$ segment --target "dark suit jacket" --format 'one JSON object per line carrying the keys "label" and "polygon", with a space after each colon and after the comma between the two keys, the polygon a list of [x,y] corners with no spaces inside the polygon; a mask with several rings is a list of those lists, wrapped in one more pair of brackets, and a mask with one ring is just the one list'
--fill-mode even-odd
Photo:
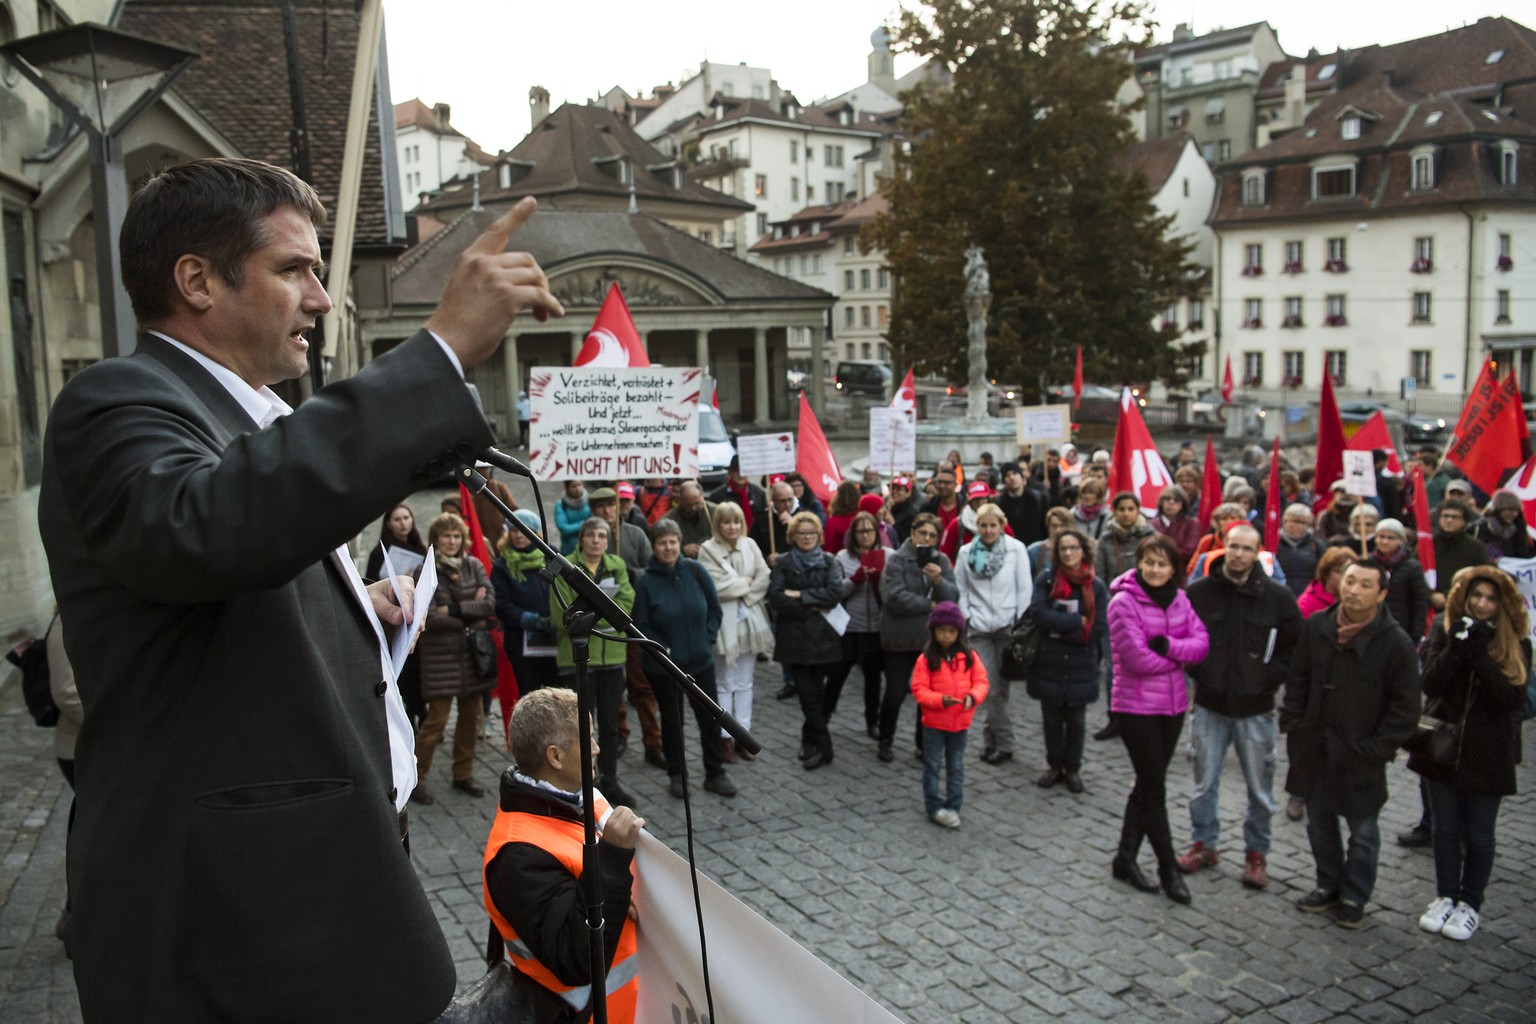
{"label": "dark suit jacket", "polygon": [[86,713],[77,754],[78,812],[69,845],[74,963],[82,1011],[87,1021],[427,1021],[451,999],[456,975],[445,940],[399,839],[377,639],[330,552],[399,500],[491,443],[492,435],[439,346],[424,331],[261,432],[220,384],[184,353],[149,335],[131,357],[106,360],[72,379],[53,406],[38,513],[57,598],[71,626],[67,645]]}

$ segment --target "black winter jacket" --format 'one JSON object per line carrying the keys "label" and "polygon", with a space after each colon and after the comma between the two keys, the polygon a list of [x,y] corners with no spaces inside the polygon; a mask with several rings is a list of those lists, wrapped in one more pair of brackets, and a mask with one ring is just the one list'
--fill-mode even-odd
{"label": "black winter jacket", "polygon": [[1295,598],[1286,585],[1273,581],[1257,564],[1241,586],[1225,575],[1225,557],[1221,556],[1211,562],[1208,574],[1190,585],[1186,594],[1207,629],[1211,643],[1207,659],[1190,670],[1195,683],[1194,703],[1226,717],[1241,718],[1268,713],[1276,707],[1276,695],[1285,681],[1302,621]]}
{"label": "black winter jacket", "polygon": [[[1510,684],[1488,652],[1492,629],[1476,626],[1465,641],[1446,635],[1443,616],[1437,619],[1428,644],[1422,681],[1424,695],[1429,701],[1440,700],[1436,717],[1464,723],[1458,768],[1452,771],[1417,755],[1409,756],[1408,767],[1426,778],[1446,783],[1468,792],[1507,796],[1516,794],[1516,765],[1521,761],[1521,711],[1525,687]],[[1532,654],[1529,640],[1520,642],[1528,673]]]}
{"label": "black winter jacket", "polygon": [[[1386,605],[1396,622],[1416,645],[1423,638],[1430,606],[1430,592],[1421,563],[1410,554],[1394,567],[1383,566],[1390,574]],[[1373,555],[1372,560],[1382,565],[1380,558]]]}
{"label": "black winter jacket", "polygon": [[[1056,573],[1048,568],[1035,579],[1029,614],[1046,631],[1027,677],[1027,693],[1034,699],[1060,704],[1088,704],[1097,700],[1103,640],[1108,632],[1107,609],[1111,596],[1104,582],[1096,577],[1092,581],[1095,606],[1095,619],[1086,642],[1082,636],[1082,620],[1078,611],[1069,611],[1050,596]],[[1081,607],[1082,587],[1072,586],[1072,598]]]}
{"label": "black winter jacket", "polygon": [[[792,665],[829,665],[843,661],[842,638],[827,621],[822,611],[838,605],[852,592],[853,584],[846,579],[842,567],[834,556],[822,552],[818,562],[801,571],[790,552],[781,552],[772,568],[767,599],[775,614],[775,661]],[[787,591],[798,591],[800,596],[795,598],[786,597]]]}
{"label": "black winter jacket", "polygon": [[1338,609],[1337,605],[1306,620],[1294,651],[1281,714],[1280,728],[1287,734],[1291,767],[1284,788],[1295,796],[1321,800],[1325,808],[1352,821],[1376,815],[1387,800],[1386,768],[1398,747],[1414,733],[1420,713],[1419,666],[1413,644],[1384,608],[1347,646],[1338,647]]}

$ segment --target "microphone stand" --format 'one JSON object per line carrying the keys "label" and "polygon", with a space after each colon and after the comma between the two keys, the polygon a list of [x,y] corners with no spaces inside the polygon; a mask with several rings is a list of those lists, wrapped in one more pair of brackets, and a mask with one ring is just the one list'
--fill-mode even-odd
{"label": "microphone stand", "polygon": [[[592,710],[596,703],[588,679],[589,641],[599,618],[627,634],[621,638],[597,631],[599,637],[640,645],[712,721],[731,734],[737,744],[754,755],[762,748],[748,731],[699,687],[694,679],[673,663],[664,645],[643,635],[626,612],[587,574],[536,533],[526,530],[512,510],[487,485],[486,479],[468,465],[456,470],[457,479],[474,495],[482,495],[500,511],[510,524],[546,557],[545,575],[563,580],[578,596],[566,610],[563,621],[570,638],[577,677],[579,740],[581,752],[584,841],[580,884],[587,904],[593,1024],[607,1024],[606,999],[606,964],[602,894],[596,830],[593,769],[590,755]],[[498,452],[492,463],[508,469],[502,460],[522,465]]]}

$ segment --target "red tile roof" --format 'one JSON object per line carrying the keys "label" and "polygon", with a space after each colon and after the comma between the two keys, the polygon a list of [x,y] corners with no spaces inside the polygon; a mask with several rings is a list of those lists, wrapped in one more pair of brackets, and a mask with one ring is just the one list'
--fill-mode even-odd
{"label": "red tile roof", "polygon": [[1159,192],[1172,174],[1192,137],[1187,132],[1178,132],[1159,138],[1140,141],[1130,146],[1117,162],[1128,175],[1139,172],[1146,178],[1150,190],[1154,195]]}

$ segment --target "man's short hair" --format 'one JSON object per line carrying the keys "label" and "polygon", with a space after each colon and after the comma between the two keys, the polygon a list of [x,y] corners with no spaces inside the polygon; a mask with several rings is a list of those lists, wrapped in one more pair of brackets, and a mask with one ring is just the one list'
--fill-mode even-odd
{"label": "man's short hair", "polygon": [[1234,526],[1227,531],[1225,545],[1230,546],[1233,538],[1242,533],[1251,533],[1255,545],[1262,549],[1263,540],[1262,536],[1256,527],[1246,521]]}
{"label": "man's short hair", "polygon": [[568,747],[579,739],[578,701],[575,691],[559,686],[550,686],[535,690],[521,697],[515,706],[508,725],[509,747],[515,764],[524,775],[533,777],[545,767],[544,755],[549,746]]}
{"label": "man's short hair", "polygon": [[315,190],[288,170],[255,160],[231,158],[210,158],[177,165],[151,178],[131,200],[121,230],[119,244],[123,282],[137,318],[141,325],[154,325],[175,312],[174,264],[189,253],[206,259],[232,288],[241,286],[243,265],[249,255],[267,242],[264,220],[277,210],[291,206],[307,216],[317,228],[325,222],[326,212]]}
{"label": "man's short hair", "polygon": [[1347,572],[1349,568],[1358,568],[1371,571],[1378,575],[1378,588],[1384,590],[1389,586],[1390,576],[1390,571],[1383,565],[1373,559],[1356,557],[1349,562],[1344,571]]}

